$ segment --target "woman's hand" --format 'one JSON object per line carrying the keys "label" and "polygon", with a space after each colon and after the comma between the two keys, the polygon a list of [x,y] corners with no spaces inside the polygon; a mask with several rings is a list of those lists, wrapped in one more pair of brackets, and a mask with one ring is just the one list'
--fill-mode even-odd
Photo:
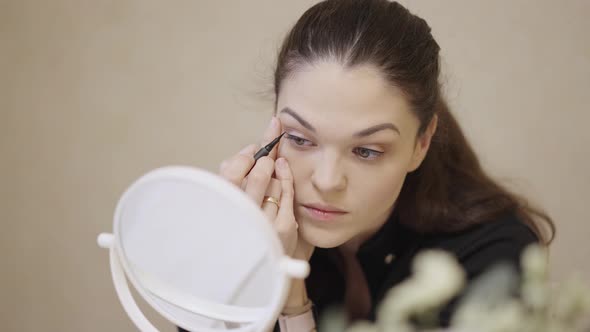
{"label": "woman's hand", "polygon": [[[281,134],[281,124],[277,118],[273,117],[264,135],[262,145],[249,145],[237,154],[222,163],[220,167],[220,175],[242,189],[263,211],[272,223],[280,238],[286,254],[295,258],[308,260],[311,255],[306,245],[299,245],[298,225],[295,219],[293,208],[294,195],[293,176],[287,161],[283,158],[276,159],[278,146],[274,148],[268,156],[260,158],[255,164],[253,156],[259,148],[267,144]],[[266,199],[267,196],[276,199],[279,203],[278,205]]]}
{"label": "woman's hand", "polygon": [[[278,146],[274,148],[268,156],[260,158],[256,163],[253,157],[257,150],[268,143],[281,134],[282,130],[279,120],[274,116],[265,133],[262,145],[251,145],[245,148],[236,155],[223,162],[220,167],[220,175],[244,190],[255,203],[259,205],[272,223],[280,238],[286,254],[296,259],[309,260],[313,252],[314,247],[301,238],[298,233],[298,225],[294,215],[294,193],[293,176],[287,161],[283,158],[276,159]],[[306,289],[304,280],[293,280],[285,305],[285,308],[302,307],[308,301]],[[279,205],[267,201],[265,197],[271,197],[279,201]],[[274,172],[276,178],[272,177]]]}

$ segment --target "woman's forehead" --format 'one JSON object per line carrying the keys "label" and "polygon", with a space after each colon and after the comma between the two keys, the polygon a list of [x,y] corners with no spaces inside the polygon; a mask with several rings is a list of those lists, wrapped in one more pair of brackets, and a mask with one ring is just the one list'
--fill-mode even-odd
{"label": "woman's forehead", "polygon": [[339,126],[343,129],[353,130],[370,126],[385,122],[392,122],[398,127],[413,127],[416,120],[411,112],[406,99],[399,89],[392,86],[382,78],[376,67],[368,65],[346,68],[336,62],[322,62],[300,68],[282,82],[277,104],[279,115],[284,108],[289,108],[295,112],[310,123],[319,126]]}
{"label": "woman's forehead", "polygon": [[355,66],[347,69],[337,62],[319,62],[314,64],[306,65],[299,67],[281,83],[280,97],[288,98],[294,96],[298,98],[304,97],[309,101],[318,104],[326,104],[331,103],[336,104],[349,103],[366,105],[387,97],[398,97],[397,89],[389,85],[379,72],[376,67],[369,65]]}

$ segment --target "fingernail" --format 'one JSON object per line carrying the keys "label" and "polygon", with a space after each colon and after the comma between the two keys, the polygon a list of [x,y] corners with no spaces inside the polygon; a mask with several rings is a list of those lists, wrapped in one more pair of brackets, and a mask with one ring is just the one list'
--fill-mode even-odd
{"label": "fingernail", "polygon": [[286,160],[284,158],[280,158],[276,160],[276,162],[277,166],[281,169],[286,169],[287,165]]}

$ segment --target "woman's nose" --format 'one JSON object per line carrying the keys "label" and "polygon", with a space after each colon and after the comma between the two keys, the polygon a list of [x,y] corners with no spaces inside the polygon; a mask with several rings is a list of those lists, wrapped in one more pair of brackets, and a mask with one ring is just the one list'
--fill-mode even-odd
{"label": "woman's nose", "polygon": [[323,192],[328,192],[341,191],[346,188],[347,180],[344,174],[342,164],[336,156],[328,156],[319,159],[312,175],[312,183],[317,190]]}

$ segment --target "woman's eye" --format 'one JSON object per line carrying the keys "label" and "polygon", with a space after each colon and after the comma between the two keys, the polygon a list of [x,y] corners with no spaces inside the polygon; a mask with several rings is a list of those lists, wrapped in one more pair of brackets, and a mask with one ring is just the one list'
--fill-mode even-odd
{"label": "woman's eye", "polygon": [[304,139],[300,137],[288,134],[286,134],[285,137],[286,138],[292,141],[295,145],[300,146],[312,146],[313,144],[312,142],[306,139]]}
{"label": "woman's eye", "polygon": [[367,160],[373,160],[377,158],[383,154],[383,152],[377,151],[370,149],[359,147],[353,150],[354,153],[362,159]]}

